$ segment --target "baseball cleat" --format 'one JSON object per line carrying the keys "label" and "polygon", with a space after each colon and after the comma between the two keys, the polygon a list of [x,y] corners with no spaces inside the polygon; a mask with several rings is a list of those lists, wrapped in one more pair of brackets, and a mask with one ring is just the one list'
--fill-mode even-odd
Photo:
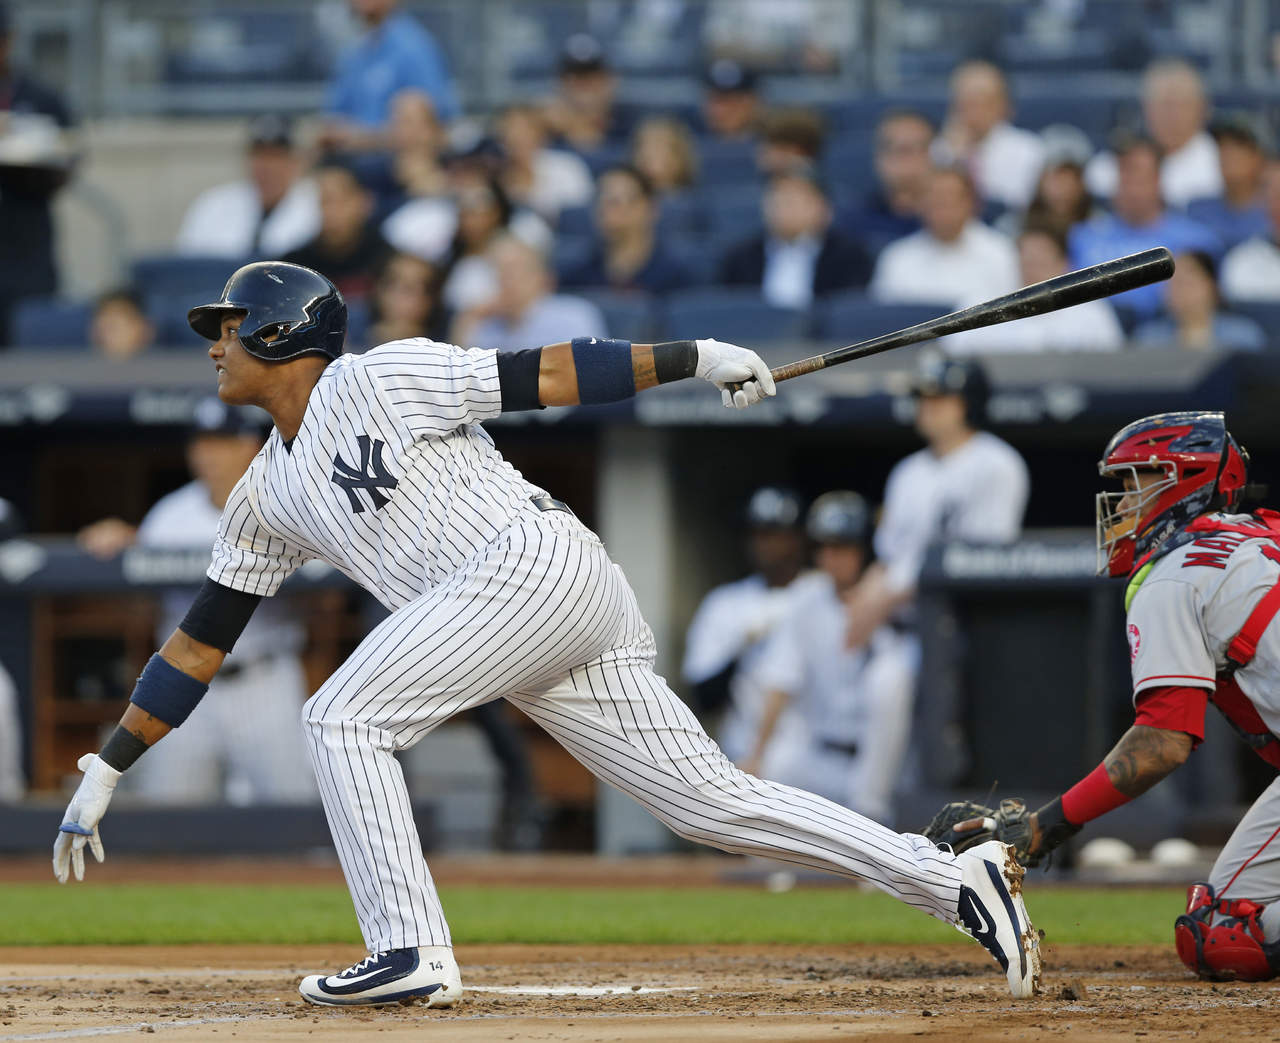
{"label": "baseball cleat", "polygon": [[973,847],[957,856],[963,872],[958,909],[958,928],[979,941],[994,957],[1006,973],[1012,995],[1016,998],[1028,998],[1038,993],[1041,974],[1041,959],[1038,934],[1031,923],[1022,896],[1022,882],[1025,870],[1016,860],[1013,848],[995,839]]}
{"label": "baseball cleat", "polygon": [[450,947],[422,947],[396,949],[373,954],[343,971],[329,976],[309,975],[301,981],[299,991],[303,998],[312,1004],[341,1006],[350,1005],[410,1004],[419,1003],[429,1007],[450,1007],[460,999],[463,992],[459,972]]}

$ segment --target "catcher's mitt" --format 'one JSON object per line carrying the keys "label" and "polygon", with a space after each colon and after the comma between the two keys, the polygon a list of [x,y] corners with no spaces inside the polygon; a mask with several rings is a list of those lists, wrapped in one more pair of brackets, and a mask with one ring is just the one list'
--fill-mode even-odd
{"label": "catcher's mitt", "polygon": [[[922,833],[935,844],[947,844],[957,853],[990,840],[995,839],[1012,846],[1019,862],[1025,866],[1039,865],[1041,853],[1032,854],[1030,850],[1033,838],[1029,810],[1021,799],[1004,799],[997,810],[974,802],[955,802],[944,805]],[[957,832],[955,826],[970,819],[982,819],[982,827],[968,832]]]}

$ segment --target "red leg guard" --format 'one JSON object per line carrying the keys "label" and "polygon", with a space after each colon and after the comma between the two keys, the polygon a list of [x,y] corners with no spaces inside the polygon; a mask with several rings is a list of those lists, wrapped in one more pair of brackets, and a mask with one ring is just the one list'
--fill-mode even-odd
{"label": "red leg guard", "polygon": [[1188,890],[1188,912],[1175,920],[1175,946],[1182,962],[1202,979],[1213,980],[1263,981],[1274,978],[1280,965],[1280,944],[1265,942],[1258,917],[1264,906],[1244,899],[1216,901],[1212,888],[1205,884],[1195,884]]}

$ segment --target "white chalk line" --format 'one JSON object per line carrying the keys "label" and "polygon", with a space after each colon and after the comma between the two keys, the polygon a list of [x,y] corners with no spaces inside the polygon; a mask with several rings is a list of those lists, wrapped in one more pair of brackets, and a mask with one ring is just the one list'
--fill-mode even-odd
{"label": "white chalk line", "polygon": [[218,1024],[240,1023],[248,1021],[285,1020],[283,1015],[234,1015],[220,1017],[194,1018],[166,1021],[156,1021],[140,1022],[127,1025],[101,1026],[85,1026],[73,1029],[0,1036],[0,1041],[20,1041],[62,1039],[119,1035],[174,1028],[175,1029]]}
{"label": "white chalk line", "polygon": [[699,986],[666,986],[660,987],[638,986],[576,986],[572,985],[556,986],[485,986],[465,985],[465,991],[470,992],[512,995],[563,996],[575,996],[590,997],[663,994],[688,991],[698,991]]}

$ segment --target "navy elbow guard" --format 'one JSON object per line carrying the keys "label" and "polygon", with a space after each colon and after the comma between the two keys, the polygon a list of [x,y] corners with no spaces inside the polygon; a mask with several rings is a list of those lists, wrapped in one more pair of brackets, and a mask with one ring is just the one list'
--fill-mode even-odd
{"label": "navy elbow guard", "polygon": [[137,681],[130,701],[157,719],[175,728],[180,726],[207,692],[208,685],[176,668],[156,653],[151,657]]}

